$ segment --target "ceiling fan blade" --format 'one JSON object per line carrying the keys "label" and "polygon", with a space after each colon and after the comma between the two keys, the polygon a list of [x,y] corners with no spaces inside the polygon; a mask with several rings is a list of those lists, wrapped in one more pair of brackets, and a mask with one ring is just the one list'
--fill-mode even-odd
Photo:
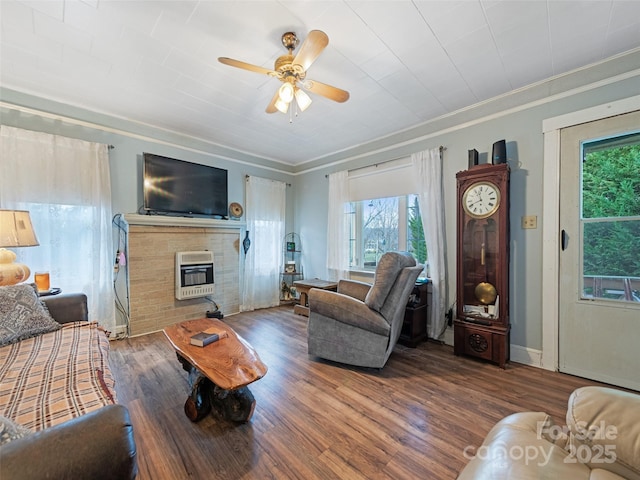
{"label": "ceiling fan blade", "polygon": [[274,96],[271,100],[266,109],[266,113],[274,113],[278,111],[277,107],[275,105],[276,102],[279,98],[279,90],[277,89]]}
{"label": "ceiling fan blade", "polygon": [[320,95],[329,99],[337,102],[342,103],[348,100],[350,96],[349,92],[323,83],[312,80],[305,80],[302,84],[304,88],[316,94]]}
{"label": "ceiling fan blade", "polygon": [[319,30],[312,30],[302,44],[292,63],[294,65],[300,65],[305,72],[317,58],[328,44],[328,36],[323,32]]}
{"label": "ceiling fan blade", "polygon": [[219,57],[218,60],[220,62],[227,65],[259,73],[277,77],[277,72],[258,66],[244,62],[225,57]]}

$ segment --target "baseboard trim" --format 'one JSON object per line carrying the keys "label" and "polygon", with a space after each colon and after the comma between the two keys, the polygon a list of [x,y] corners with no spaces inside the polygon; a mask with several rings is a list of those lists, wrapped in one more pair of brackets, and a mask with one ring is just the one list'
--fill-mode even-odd
{"label": "baseboard trim", "polygon": [[127,326],[125,325],[116,325],[112,332],[111,331],[110,340],[114,340],[123,338],[127,337]]}
{"label": "baseboard trim", "polygon": [[518,345],[510,344],[510,361],[522,364],[539,368],[543,368],[542,365],[542,350],[534,349]]}
{"label": "baseboard trim", "polygon": [[453,327],[448,327],[445,331],[443,337],[443,341],[446,345],[453,346],[454,344],[454,332]]}

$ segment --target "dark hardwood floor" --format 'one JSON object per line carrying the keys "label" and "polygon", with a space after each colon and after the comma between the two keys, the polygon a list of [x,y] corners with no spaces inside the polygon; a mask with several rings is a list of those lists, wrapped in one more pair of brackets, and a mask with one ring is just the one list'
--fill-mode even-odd
{"label": "dark hardwood floor", "polygon": [[489,430],[501,417],[520,411],[545,411],[563,426],[568,397],[576,387],[598,383],[513,363],[503,370],[494,365],[453,355],[452,347],[429,342],[414,349],[397,346],[383,370],[352,368],[308,357],[306,343],[306,317],[292,314],[292,307],[281,307],[224,317],[226,322],[253,345],[270,370],[264,378],[249,386],[258,403],[250,423],[237,425],[209,416],[198,423],[190,423],[182,409],[188,393],[187,375],[178,362],[174,351],[162,333],[112,342],[111,364],[117,383],[118,401],[128,407],[133,420],[140,470],[139,479],[266,479],[453,479],[468,461],[463,454],[466,446],[478,447]]}

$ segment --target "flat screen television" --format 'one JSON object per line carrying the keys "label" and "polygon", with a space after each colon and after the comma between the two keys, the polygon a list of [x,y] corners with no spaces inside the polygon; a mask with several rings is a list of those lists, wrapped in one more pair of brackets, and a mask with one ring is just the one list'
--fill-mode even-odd
{"label": "flat screen television", "polygon": [[144,203],[144,210],[148,213],[162,213],[186,216],[205,216],[226,218],[228,213],[228,177],[227,170],[219,168],[198,164],[148,153],[144,153],[143,187]]}

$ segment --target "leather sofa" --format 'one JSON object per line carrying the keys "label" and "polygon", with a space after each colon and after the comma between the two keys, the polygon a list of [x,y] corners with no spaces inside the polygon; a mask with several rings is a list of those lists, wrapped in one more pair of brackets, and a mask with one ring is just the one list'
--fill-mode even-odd
{"label": "leather sofa", "polygon": [[[82,478],[103,479],[135,479],[138,469],[132,423],[126,408],[118,404],[108,404],[66,421],[16,438],[0,446],[0,479],[78,479]],[[43,298],[53,319],[62,324],[71,324],[78,321],[83,325],[87,320],[87,297],[83,294],[71,294]]]}
{"label": "leather sofa", "polygon": [[482,479],[493,480],[511,479],[614,480],[626,479],[640,480],[640,395],[610,388],[588,386],[574,390],[569,400],[565,426],[555,424],[548,415],[542,412],[526,412],[513,414],[500,421],[492,428],[479,448],[467,447],[463,454],[471,460],[459,475],[458,480]]}
{"label": "leather sofa", "polygon": [[136,452],[131,421],[127,410],[123,405],[110,405],[55,426],[13,441],[0,447],[0,479],[91,479],[112,480],[134,479],[137,473]]}

